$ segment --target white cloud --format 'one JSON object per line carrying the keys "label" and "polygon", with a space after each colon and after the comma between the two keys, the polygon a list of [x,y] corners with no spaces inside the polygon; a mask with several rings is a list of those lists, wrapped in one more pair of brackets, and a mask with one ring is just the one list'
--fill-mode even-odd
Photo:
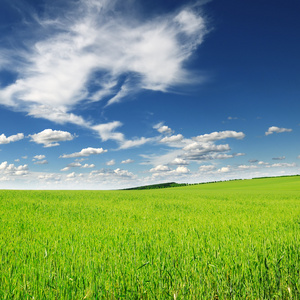
{"label": "white cloud", "polygon": [[165,125],[162,124],[164,123],[159,123],[157,124],[152,128],[157,129],[158,132],[160,133],[167,134],[171,134],[173,132],[172,129]]}
{"label": "white cloud", "polygon": [[159,165],[155,167],[151,169],[150,168],[150,172],[161,172],[170,171],[170,168],[167,166],[163,165]]}
{"label": "white cloud", "polygon": [[102,141],[113,140],[120,142],[124,141],[124,136],[122,133],[118,132],[114,132],[115,129],[123,125],[122,124],[122,123],[118,121],[114,121],[104,124],[97,125],[92,127],[96,132],[97,131],[100,136],[102,140]]}
{"label": "white cloud", "polygon": [[90,147],[83,149],[79,152],[77,152],[70,154],[64,154],[59,157],[62,158],[72,158],[81,157],[85,157],[96,154],[101,154],[107,152],[107,150],[105,150],[102,148],[95,148]]}
{"label": "white cloud", "polygon": [[260,162],[259,160],[258,165],[266,165],[264,166],[269,165],[269,163],[261,161]]}
{"label": "white cloud", "polygon": [[217,132],[213,132],[209,134],[200,135],[196,137],[195,137],[192,139],[198,142],[211,142],[215,141],[229,138],[242,139],[246,136],[245,135],[243,132],[229,131],[221,131]]}
{"label": "white cloud", "polygon": [[194,151],[198,153],[198,154],[202,153],[215,152],[221,152],[230,150],[230,148],[228,144],[223,144],[217,145],[210,143],[204,143],[206,144],[194,142],[184,147],[183,150],[190,151]]}
{"label": "white cloud", "polygon": [[117,176],[124,177],[133,177],[133,173],[130,172],[126,170],[123,170],[119,168],[118,168],[114,170],[114,172]]}
{"label": "white cloud", "polygon": [[65,167],[60,170],[61,171],[66,171],[70,170],[70,167]]}
{"label": "white cloud", "polygon": [[148,138],[142,137],[132,140],[124,140],[120,145],[119,149],[127,149],[140,146],[150,142],[156,141],[158,139],[156,138]]}
{"label": "white cloud", "polygon": [[28,173],[28,165],[22,165],[16,166],[13,164],[9,164],[7,163],[9,162],[5,161],[0,164],[0,172],[6,174],[13,176],[20,176],[27,175]]}
{"label": "white cloud", "polygon": [[221,173],[225,173],[230,172],[230,168],[228,165],[227,167],[223,167],[217,170],[217,172]]}
{"label": "white cloud", "polygon": [[[35,23],[26,22],[28,32],[36,27],[39,34],[32,33],[27,40],[28,34],[22,36],[22,48],[1,48],[2,53],[9,53],[5,66],[18,74],[16,81],[1,89],[0,96],[6,106],[23,110],[35,117],[44,118],[59,123],[71,122],[83,126],[92,126],[89,122],[70,112],[78,103],[106,100],[110,96],[109,104],[118,102],[128,95],[144,89],[159,91],[168,91],[178,84],[189,83],[191,75],[185,68],[186,62],[203,41],[204,36],[207,32],[205,21],[201,15],[201,11],[191,8],[182,9],[175,14],[170,13],[150,20],[146,19],[135,18],[132,7],[129,14],[119,14],[113,5],[119,1],[90,1],[78,1],[75,5],[55,10],[55,15],[43,11],[43,17],[34,12]],[[121,76],[125,76],[125,80],[120,80]],[[113,138],[120,140],[120,135]],[[44,17],[53,15],[52,19]],[[20,34],[15,37],[20,38]]]}
{"label": "white cloud", "polygon": [[10,137],[7,137],[3,134],[0,135],[0,144],[9,144],[9,143],[18,141],[23,139],[24,138],[24,134],[22,133],[17,133],[19,134],[8,136]]}
{"label": "white cloud", "polygon": [[173,135],[169,137],[165,137],[159,141],[162,143],[175,143],[180,141],[184,139],[182,138],[184,138],[182,134],[176,134],[178,135]]}
{"label": "white cloud", "polygon": [[32,139],[30,140],[33,141],[38,144],[43,144],[45,148],[46,147],[50,147],[57,146],[60,144],[58,142],[66,141],[70,141],[74,139],[75,135],[74,136],[70,133],[65,131],[54,130],[50,129],[46,129],[41,132],[36,134],[30,135],[28,136]]}
{"label": "white cloud", "polygon": [[186,159],[191,160],[200,160],[207,159],[207,155],[210,155],[212,159],[213,158],[215,157],[211,156],[215,154],[215,153],[229,151],[230,149],[229,145],[225,144],[217,145],[209,143],[205,144],[195,142],[183,148],[183,150],[189,151],[184,154]]}
{"label": "white cloud", "polygon": [[281,128],[280,128],[276,126],[273,126],[269,127],[267,132],[265,132],[266,137],[268,135],[272,135],[270,134],[276,133],[291,132],[292,130],[293,129]]}
{"label": "white cloud", "polygon": [[297,166],[296,163],[278,163],[270,165],[267,167],[295,167]]}
{"label": "white cloud", "polygon": [[238,169],[245,170],[251,169],[255,169],[258,167],[255,165],[240,165],[239,164]]}
{"label": "white cloud", "polygon": [[126,159],[128,160],[124,160],[120,163],[124,164],[127,164],[134,163],[134,160],[130,159]]}
{"label": "white cloud", "polygon": [[186,174],[190,172],[190,170],[185,166],[179,166],[172,172],[179,174]]}
{"label": "white cloud", "polygon": [[30,107],[28,115],[37,118],[44,118],[51,121],[55,122],[59,124],[71,123],[85,127],[89,127],[90,126],[89,122],[86,122],[83,118],[72,113],[70,113],[66,112],[67,108],[62,106],[60,107],[55,107],[48,105],[34,105]]}
{"label": "white cloud", "polygon": [[41,160],[45,158],[47,156],[43,155],[35,155],[34,157],[34,161],[35,159],[40,160]]}
{"label": "white cloud", "polygon": [[47,181],[52,181],[56,182],[61,180],[61,176],[56,174],[51,173],[49,174],[43,174],[38,176],[39,181],[40,180]]}
{"label": "white cloud", "polygon": [[115,160],[113,159],[107,162],[106,163],[107,166],[110,166],[115,165]]}
{"label": "white cloud", "polygon": [[75,172],[73,172],[69,174],[66,176],[69,180],[70,179],[75,178],[76,177]]}
{"label": "white cloud", "polygon": [[179,166],[175,169],[173,169],[173,170],[165,166],[157,166],[157,167],[150,170],[150,172],[154,173],[152,175],[152,177],[153,179],[158,178],[171,178],[174,176],[176,177],[181,176],[185,176],[190,173],[190,170],[185,166]]}
{"label": "white cloud", "polygon": [[188,165],[189,163],[189,162],[181,158],[176,158],[169,164],[174,165]]}
{"label": "white cloud", "polygon": [[93,168],[96,166],[93,164],[85,164],[80,168]]}

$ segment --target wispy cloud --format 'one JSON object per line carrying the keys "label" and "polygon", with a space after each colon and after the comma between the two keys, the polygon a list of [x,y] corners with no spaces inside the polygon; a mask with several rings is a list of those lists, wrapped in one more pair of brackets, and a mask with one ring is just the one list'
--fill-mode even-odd
{"label": "wispy cloud", "polygon": [[[205,19],[199,12],[192,7],[187,6],[175,13],[170,13],[150,19],[142,20],[133,14],[121,15],[117,13],[114,6],[118,1],[87,0],[80,0],[76,6],[66,5],[56,10],[56,14],[45,13],[46,18],[41,17],[36,12],[32,12],[32,18],[27,21],[26,27],[28,34],[24,35],[21,41],[22,47],[6,48],[0,47],[0,60],[6,60],[5,67],[17,73],[17,79],[0,89],[0,100],[2,104],[12,108],[28,112],[30,116],[47,119],[57,123],[73,123],[90,128],[93,125],[71,111],[79,103],[85,102],[106,101],[107,106],[121,101],[127,96],[138,92],[143,89],[158,91],[169,91],[182,84],[187,84],[191,77],[189,72],[185,67],[185,63],[191,56],[202,42],[207,30]],[[121,135],[116,135],[114,139],[122,139]]]}
{"label": "wispy cloud", "polygon": [[125,160],[121,161],[122,164],[127,164],[134,163],[134,160],[130,159]]}

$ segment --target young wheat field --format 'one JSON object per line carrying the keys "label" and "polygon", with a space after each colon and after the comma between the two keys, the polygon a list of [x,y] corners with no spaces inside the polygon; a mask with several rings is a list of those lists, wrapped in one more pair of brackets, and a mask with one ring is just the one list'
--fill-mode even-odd
{"label": "young wheat field", "polygon": [[0,299],[176,299],[300,299],[300,176],[283,177],[233,181],[154,190],[106,191],[0,191]]}

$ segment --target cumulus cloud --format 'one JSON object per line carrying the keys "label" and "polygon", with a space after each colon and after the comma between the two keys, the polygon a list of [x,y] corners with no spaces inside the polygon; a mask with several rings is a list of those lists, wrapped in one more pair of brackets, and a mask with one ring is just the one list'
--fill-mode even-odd
{"label": "cumulus cloud", "polygon": [[178,166],[173,172],[173,173],[182,174],[186,174],[190,172],[190,170],[185,166]]}
{"label": "cumulus cloud", "polygon": [[107,166],[110,166],[115,165],[115,160],[113,159],[107,162],[106,163]]}
{"label": "cumulus cloud", "polygon": [[165,134],[171,134],[173,132],[172,129],[165,125],[164,126],[162,122],[159,123],[152,127],[155,129],[160,133]]}
{"label": "cumulus cloud", "polygon": [[61,180],[61,176],[53,173],[49,173],[51,174],[43,174],[38,176],[39,181],[40,180],[54,182],[52,181],[56,182]]}
{"label": "cumulus cloud", "polygon": [[192,138],[196,141],[199,142],[213,142],[215,141],[229,138],[242,139],[246,136],[245,135],[243,132],[229,131],[228,130],[226,131],[213,132],[209,134],[200,135],[196,137]]}
{"label": "cumulus cloud", "polygon": [[64,154],[59,157],[62,158],[73,158],[82,157],[86,157],[91,155],[100,154],[107,152],[107,150],[105,150],[102,148],[95,148],[90,147],[83,149],[80,152],[76,152],[71,154]]}
{"label": "cumulus cloud", "polygon": [[0,144],[9,144],[9,143],[18,141],[23,139],[24,138],[24,134],[22,133],[17,133],[19,134],[8,136],[10,137],[6,137],[5,134],[1,134],[0,137]]}
{"label": "cumulus cloud", "polygon": [[276,133],[291,132],[292,130],[293,129],[284,128],[280,128],[276,126],[273,126],[269,127],[267,132],[265,132],[266,137],[268,135],[272,135],[270,134]]}
{"label": "cumulus cloud", "polygon": [[228,144],[223,144],[217,145],[210,143],[204,143],[206,144],[194,142],[184,147],[183,150],[190,151],[194,151],[200,154],[211,152],[222,152],[230,150],[230,148]]}
{"label": "cumulus cloud", "polygon": [[176,158],[169,164],[174,165],[188,165],[189,163],[189,162],[181,158]]}
{"label": "cumulus cloud", "polygon": [[[59,123],[71,122],[83,126],[92,126],[88,121],[70,111],[81,102],[105,101],[110,105],[121,101],[127,96],[143,89],[166,92],[180,84],[189,82],[191,77],[185,66],[187,61],[203,41],[204,36],[208,32],[206,23],[200,11],[188,6],[174,13],[170,13],[150,19],[135,18],[132,7],[129,14],[120,15],[113,6],[120,1],[80,0],[74,5],[67,5],[62,9],[53,9],[55,15],[43,10],[43,16],[37,12],[33,12],[34,17],[25,24],[28,33],[36,29],[39,34],[14,35],[21,40],[23,46],[18,49],[15,42],[10,43],[15,47],[7,48],[1,47],[0,52],[8,58],[4,65],[17,74],[17,80],[0,89],[0,98],[3,105],[28,112],[32,116],[46,119]],[[125,3],[130,6],[130,1]]]}
{"label": "cumulus cloud", "polygon": [[71,179],[76,177],[75,172],[73,172],[71,173],[66,176],[68,178],[66,179]]}
{"label": "cumulus cloud", "polygon": [[6,174],[14,176],[23,176],[28,174],[28,167],[27,163],[26,165],[15,166],[14,164],[9,164],[7,163],[9,162],[5,161],[0,164],[0,172]]}
{"label": "cumulus cloud", "polygon": [[[225,144],[217,145],[209,143],[205,144],[195,142],[183,148],[183,150],[184,150],[188,151],[184,153],[184,157],[189,160],[194,160],[198,161],[198,160],[221,159],[228,155],[226,154],[220,154],[218,157],[217,154],[219,152],[225,152],[230,150],[229,144]],[[231,158],[234,155],[230,155]]]}
{"label": "cumulus cloud", "polygon": [[44,145],[44,147],[50,147],[57,146],[61,145],[57,142],[67,141],[70,141],[74,139],[75,135],[72,135],[71,133],[64,131],[48,129],[46,129],[41,132],[36,134],[30,135],[29,136],[33,142]]}
{"label": "cumulus cloud", "polygon": [[153,179],[158,178],[169,178],[181,176],[185,176],[190,173],[190,170],[185,166],[179,166],[175,169],[165,168],[167,166],[157,166],[157,167],[150,170],[150,172],[154,173],[152,175],[152,177]]}
{"label": "cumulus cloud", "polygon": [[41,160],[45,158],[47,156],[43,155],[35,155],[33,159],[34,160]]}
{"label": "cumulus cloud", "polygon": [[85,164],[80,167],[82,168],[93,168],[96,166],[93,164]]}
{"label": "cumulus cloud", "polygon": [[228,165],[227,167],[223,167],[217,170],[217,172],[222,173],[226,173],[230,172],[230,168]]}
{"label": "cumulus cloud", "polygon": [[170,168],[167,166],[163,165],[159,165],[155,167],[151,169],[150,168],[150,172],[159,172],[170,171]]}
{"label": "cumulus cloud", "polygon": [[134,163],[134,160],[130,159],[125,160],[121,161],[122,164],[127,164]]}
{"label": "cumulus cloud", "polygon": [[181,141],[184,138],[182,134],[176,134],[178,135],[174,135],[167,137],[165,137],[159,141],[162,143],[173,143]]}

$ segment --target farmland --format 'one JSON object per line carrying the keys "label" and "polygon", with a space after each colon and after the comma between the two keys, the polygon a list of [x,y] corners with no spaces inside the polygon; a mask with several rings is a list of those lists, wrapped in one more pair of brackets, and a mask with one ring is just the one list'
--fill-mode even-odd
{"label": "farmland", "polygon": [[233,181],[154,190],[106,191],[0,191],[0,299],[300,299],[300,176]]}

